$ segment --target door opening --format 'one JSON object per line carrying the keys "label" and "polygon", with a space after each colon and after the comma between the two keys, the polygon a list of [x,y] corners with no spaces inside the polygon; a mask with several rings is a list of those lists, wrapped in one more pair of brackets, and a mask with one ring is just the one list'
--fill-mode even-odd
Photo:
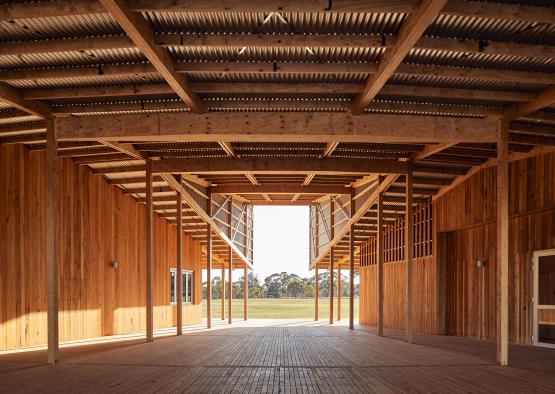
{"label": "door opening", "polygon": [[534,252],[533,267],[533,345],[536,346],[555,348],[555,249],[539,251]]}

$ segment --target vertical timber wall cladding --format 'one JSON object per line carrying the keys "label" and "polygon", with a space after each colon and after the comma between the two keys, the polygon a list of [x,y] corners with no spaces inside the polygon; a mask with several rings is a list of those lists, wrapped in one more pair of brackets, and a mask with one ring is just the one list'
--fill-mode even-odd
{"label": "vertical timber wall cladding", "polygon": [[[436,201],[437,218],[436,231],[446,233],[446,334],[478,338],[495,338],[496,310],[496,224],[496,169],[487,168]],[[510,169],[509,194],[509,340],[516,343],[531,344],[531,260],[533,251],[555,248],[555,154],[551,153],[511,163]],[[485,263],[483,268],[476,267],[478,258]]]}
{"label": "vertical timber wall cladding", "polygon": [[[496,224],[496,168],[492,167],[481,171],[433,202],[434,233],[432,238],[437,241],[439,233],[445,238],[445,276],[446,334],[485,339],[495,339],[496,309]],[[509,302],[510,340],[516,343],[531,344],[531,257],[533,251],[555,248],[555,154],[551,153],[514,162],[510,166],[510,219]],[[439,280],[437,257],[433,255],[414,260],[414,290],[413,303],[415,332],[438,333],[441,325],[437,317]],[[384,327],[404,329],[405,322],[405,263],[401,260],[384,264]],[[361,267],[360,320],[362,324],[376,325],[376,266],[371,263]],[[477,268],[477,260],[485,261],[484,268]]]}
{"label": "vertical timber wall cladding", "polygon": [[[111,186],[100,176],[94,176],[88,167],[75,165],[70,159],[61,159],[60,188],[60,221],[57,238],[61,246],[59,275],[60,341],[141,331],[145,329],[145,208],[129,196],[124,196],[118,188]],[[0,145],[0,221],[0,350],[45,344],[46,337],[45,194],[45,152],[30,152],[22,145]],[[171,327],[176,325],[175,306],[170,304],[169,271],[176,264],[176,227],[155,215],[154,240],[154,316],[155,328]],[[184,306],[184,323],[195,323],[201,320],[201,246],[184,234],[183,249],[184,269],[193,270],[194,289],[193,304]],[[118,261],[118,269],[111,268],[112,261]]]}

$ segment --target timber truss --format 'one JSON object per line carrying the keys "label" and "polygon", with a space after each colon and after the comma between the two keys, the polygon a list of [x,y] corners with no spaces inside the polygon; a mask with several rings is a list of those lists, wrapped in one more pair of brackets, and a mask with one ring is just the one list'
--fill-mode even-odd
{"label": "timber truss", "polygon": [[57,147],[56,154],[87,166],[167,220],[181,223],[184,231],[207,246],[215,233],[212,249],[216,264],[227,265],[233,257],[238,265],[252,265],[252,205],[307,205],[311,207],[311,267],[326,266],[330,260],[340,266],[354,257],[349,254],[376,232],[378,219],[387,223],[407,214],[407,209],[442,195],[481,168],[498,164],[496,146],[503,129],[508,133],[508,161],[552,150],[555,143],[555,9],[542,0],[529,1],[527,6],[492,1],[426,0],[377,1],[373,0],[245,1],[64,0],[27,2],[15,0],[0,7],[0,143],[24,143],[31,151]]}

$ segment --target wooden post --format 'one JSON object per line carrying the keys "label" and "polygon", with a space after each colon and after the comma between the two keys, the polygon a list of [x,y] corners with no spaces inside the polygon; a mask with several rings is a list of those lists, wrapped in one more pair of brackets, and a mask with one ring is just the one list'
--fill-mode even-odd
{"label": "wooden post", "polygon": [[[379,336],[383,336],[383,258],[384,260],[383,245],[383,193],[379,191],[377,202],[377,238],[376,236],[377,244],[377,315],[377,330]],[[379,182],[380,184],[382,180],[380,176]]]}
{"label": "wooden post", "polygon": [[[231,247],[229,247],[228,254],[228,324],[232,324],[232,298],[233,284],[232,280],[233,258],[233,251]],[[233,210],[233,197],[231,197],[228,202],[228,208],[229,214],[228,219],[228,236],[231,240],[232,236]]]}
{"label": "wooden post", "polygon": [[152,159],[148,159],[146,163],[146,342],[153,342],[153,299],[152,295],[153,281],[153,205],[152,201],[153,189]]}
{"label": "wooden post", "polygon": [[[207,328],[212,328],[211,299],[212,294],[211,289],[211,280],[212,258],[212,233],[211,229],[210,224],[207,224],[207,244],[206,248],[207,260],[207,285],[206,292],[207,314]],[[209,199],[209,204],[211,204],[211,199]]]}
{"label": "wooden post", "polygon": [[[207,327],[209,330],[212,326],[212,314],[211,303],[212,293],[211,280],[212,258],[212,233],[210,224],[207,223],[206,232],[207,230],[207,242],[206,246],[207,264],[206,263],[207,271],[207,284],[206,293],[207,315]],[[208,190],[207,209],[207,213],[212,217],[212,199],[211,192],[212,191]]]}
{"label": "wooden post", "polygon": [[[248,267],[245,263],[244,270],[244,302],[243,308],[244,320],[248,320],[248,299],[249,295],[248,278]],[[243,253],[249,260],[248,253],[248,247],[247,249],[248,241],[248,232],[249,210],[248,205],[245,209],[245,220],[243,225],[244,239]]]}
{"label": "wooden post", "polygon": [[221,273],[221,320],[225,320],[225,267],[223,263],[222,262]]}
{"label": "wooden post", "polygon": [[[176,194],[177,212],[177,235],[176,244],[177,248],[176,273],[176,289],[177,327],[177,335],[182,335],[183,323],[182,313],[183,309],[183,277],[182,272],[183,258],[182,253],[183,255],[183,235],[182,212],[182,198],[181,194],[178,190]],[[181,175],[176,175],[176,179],[181,185]]]}
{"label": "wooden post", "polygon": [[405,248],[406,270],[406,316],[405,339],[408,343],[412,343],[413,339],[413,315],[412,311],[413,295],[413,241],[414,217],[413,212],[413,184],[412,163],[409,162],[406,178],[406,202],[405,225]]}
{"label": "wooden post", "polygon": [[[351,225],[350,231],[349,246],[349,328],[354,330],[354,285],[355,263],[355,253],[354,249],[355,231],[355,226]],[[352,192],[350,202],[350,214],[352,218],[355,211],[355,205],[354,194]]]}
{"label": "wooden post", "polygon": [[244,320],[247,320],[247,312],[249,291],[248,284],[248,268],[246,264],[245,263],[244,270],[244,289],[243,310]]}
{"label": "wooden post", "polygon": [[337,279],[337,320],[340,321],[341,319],[341,290],[342,292],[341,283],[341,268],[338,264],[337,271],[338,274]]}
{"label": "wooden post", "polygon": [[319,319],[319,314],[318,316],[319,308],[319,280],[318,269],[316,266],[315,271],[315,321],[318,321]]}
{"label": "wooden post", "polygon": [[57,147],[57,142],[54,127],[54,119],[47,119],[47,152],[46,157],[47,181],[46,245],[47,283],[47,312],[48,358],[48,363],[52,364],[58,362],[59,344],[58,299],[58,261],[60,254],[60,244],[61,240],[57,238],[58,220],[58,207],[59,165]]}
{"label": "wooden post", "polygon": [[[330,324],[333,324],[334,320],[334,305],[333,307],[334,301],[334,256],[333,247],[331,247],[329,253],[330,264],[329,275],[330,273],[329,280],[329,301],[330,305],[329,317]],[[330,243],[334,236],[334,214],[333,216],[334,208],[334,202],[332,198],[330,198]]]}
{"label": "wooden post", "polygon": [[508,336],[509,332],[508,325],[508,276],[509,254],[509,222],[508,218],[509,212],[509,200],[508,189],[509,175],[508,152],[508,123],[505,121],[500,121],[498,127],[497,154],[498,161],[497,174],[497,232],[496,236],[497,244],[497,288],[496,292],[497,310],[497,333],[496,337],[497,347],[497,360],[500,365],[508,365]]}

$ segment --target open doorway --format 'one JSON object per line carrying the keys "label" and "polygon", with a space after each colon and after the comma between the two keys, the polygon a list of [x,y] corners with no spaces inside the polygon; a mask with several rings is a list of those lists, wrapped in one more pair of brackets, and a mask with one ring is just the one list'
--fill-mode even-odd
{"label": "open doorway", "polygon": [[534,252],[533,275],[533,344],[536,346],[555,348],[555,249],[539,251]]}
{"label": "open doorway", "polygon": [[[255,205],[253,215],[253,227],[254,237],[253,270],[248,272],[247,280],[248,286],[248,319],[315,319],[316,291],[318,291],[318,315],[320,320],[325,321],[329,320],[329,272],[321,269],[318,276],[318,285],[316,285],[315,271],[309,269],[309,205],[288,206],[268,205]],[[216,319],[226,319],[228,311],[228,270],[213,269],[212,278],[212,316]],[[348,321],[349,305],[349,271],[344,268],[341,272],[334,270],[334,318]],[[243,302],[244,270],[238,269],[232,272],[232,314],[234,318],[241,318],[243,314]],[[355,275],[355,298],[358,298],[358,271]],[[203,299],[206,293],[206,275],[203,274]],[[358,299],[355,299],[355,320],[358,321]],[[207,313],[203,306],[203,317]],[[222,276],[226,279],[222,285]]]}

